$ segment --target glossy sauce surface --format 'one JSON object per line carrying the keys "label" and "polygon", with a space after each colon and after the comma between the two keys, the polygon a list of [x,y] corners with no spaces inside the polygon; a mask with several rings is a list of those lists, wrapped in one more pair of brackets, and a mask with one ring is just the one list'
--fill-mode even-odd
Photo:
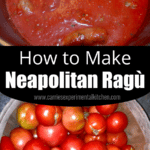
{"label": "glossy sauce surface", "polygon": [[6,4],[8,12],[12,21],[17,29],[23,37],[26,40],[32,45],[70,45],[124,45],[135,35],[137,31],[140,27],[145,17],[147,10],[148,0],[6,0]]}

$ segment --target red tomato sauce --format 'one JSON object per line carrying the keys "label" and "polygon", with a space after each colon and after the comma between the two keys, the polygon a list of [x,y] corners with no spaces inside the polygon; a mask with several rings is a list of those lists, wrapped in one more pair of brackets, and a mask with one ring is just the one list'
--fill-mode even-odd
{"label": "red tomato sauce", "polygon": [[142,24],[147,12],[148,0],[6,0],[6,4],[8,12],[13,23],[24,39],[28,41],[32,45],[42,45],[47,46],[58,45],[115,45],[125,45],[136,33]]}

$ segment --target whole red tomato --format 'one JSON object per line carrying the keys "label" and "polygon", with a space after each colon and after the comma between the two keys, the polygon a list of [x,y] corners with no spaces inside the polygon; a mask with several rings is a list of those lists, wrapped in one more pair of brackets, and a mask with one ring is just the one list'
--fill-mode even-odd
{"label": "whole red tomato", "polygon": [[29,141],[25,146],[23,150],[50,150],[50,147],[49,147],[43,143],[41,139],[33,139]]}
{"label": "whole red tomato", "polygon": [[35,112],[35,108],[36,106],[30,103],[24,103],[20,105],[17,111],[17,118],[19,125],[23,128],[28,130],[31,129],[35,129],[39,123],[36,117]]}
{"label": "whole red tomato", "polygon": [[61,122],[56,125],[54,126],[47,126],[39,125],[37,128],[37,133],[39,138],[41,139],[51,147],[55,147],[59,145],[64,141],[67,136],[67,131],[64,127]]}
{"label": "whole red tomato", "polygon": [[81,146],[82,147],[84,143],[83,140],[82,141],[79,137],[78,139],[76,135],[69,135],[61,145],[62,150],[81,150]]}
{"label": "whole red tomato", "polygon": [[62,108],[61,110],[60,106],[56,106],[44,105],[37,105],[36,108],[36,116],[40,124],[45,125],[43,126],[48,126],[55,125],[61,121],[62,115]]}
{"label": "whole red tomato", "polygon": [[63,110],[62,121],[62,122],[65,128],[70,131],[73,132],[79,131],[80,130],[84,127],[85,123],[84,114],[83,109],[80,107],[67,107]]}
{"label": "whole red tomato", "polygon": [[124,131],[124,130],[127,126],[128,124],[128,120],[126,115],[122,112],[118,112],[120,111],[116,112],[115,112],[108,117],[107,120],[107,132],[114,133],[118,133]]}
{"label": "whole red tomato", "polygon": [[85,130],[87,134],[98,135],[99,135],[105,132],[106,128],[106,119],[100,114],[96,113],[92,113],[87,117],[85,126]]}
{"label": "whole red tomato", "polygon": [[15,148],[10,138],[6,136],[3,136],[1,139],[0,150],[15,150]]}
{"label": "whole red tomato", "polygon": [[107,137],[106,133],[102,133],[102,134],[96,136],[94,135],[86,134],[84,138],[84,142],[87,143],[91,141],[95,141],[95,140],[103,142],[105,145],[107,142]]}
{"label": "whole red tomato", "polygon": [[[99,112],[96,108],[96,106],[90,106],[89,109],[89,113],[99,113]],[[108,116],[107,115],[103,115],[104,118],[106,119]]]}
{"label": "whole red tomato", "polygon": [[107,142],[108,144],[112,144],[120,148],[122,148],[125,144],[126,146],[128,139],[127,141],[127,136],[125,132],[123,131],[124,132],[116,133],[107,133]]}
{"label": "whole red tomato", "polygon": [[118,103],[116,104],[102,105],[96,106],[96,108],[100,114],[105,115],[109,115],[113,113],[118,107]]}
{"label": "whole red tomato", "polygon": [[105,144],[99,141],[91,141],[87,143],[82,146],[81,150],[107,150],[107,149],[105,145]]}
{"label": "whole red tomato", "polygon": [[135,148],[131,145],[126,145],[122,147],[122,150],[135,150]]}
{"label": "whole red tomato", "polygon": [[30,131],[24,129],[20,127],[13,129],[10,134],[10,138],[16,150],[23,150],[23,149],[27,142],[31,140],[32,138],[33,140],[33,137]]}
{"label": "whole red tomato", "polygon": [[106,146],[107,148],[107,150],[122,150],[116,146],[112,144],[111,144]]}

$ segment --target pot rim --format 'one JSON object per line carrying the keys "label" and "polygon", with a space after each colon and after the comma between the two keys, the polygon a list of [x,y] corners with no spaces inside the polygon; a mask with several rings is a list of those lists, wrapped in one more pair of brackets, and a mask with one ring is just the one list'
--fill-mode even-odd
{"label": "pot rim", "polygon": [[12,45],[5,41],[1,38],[0,39],[0,44],[3,46],[12,46]]}

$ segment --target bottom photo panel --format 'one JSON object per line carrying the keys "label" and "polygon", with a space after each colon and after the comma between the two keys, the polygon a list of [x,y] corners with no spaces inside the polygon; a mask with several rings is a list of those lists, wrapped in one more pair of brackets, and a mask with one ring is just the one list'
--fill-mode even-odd
{"label": "bottom photo panel", "polygon": [[45,105],[29,103],[13,99],[10,100],[3,109],[0,114],[0,146],[1,150],[150,150],[150,122],[146,113],[137,100],[132,100],[127,102],[111,104],[104,105],[90,106],[63,106]]}

